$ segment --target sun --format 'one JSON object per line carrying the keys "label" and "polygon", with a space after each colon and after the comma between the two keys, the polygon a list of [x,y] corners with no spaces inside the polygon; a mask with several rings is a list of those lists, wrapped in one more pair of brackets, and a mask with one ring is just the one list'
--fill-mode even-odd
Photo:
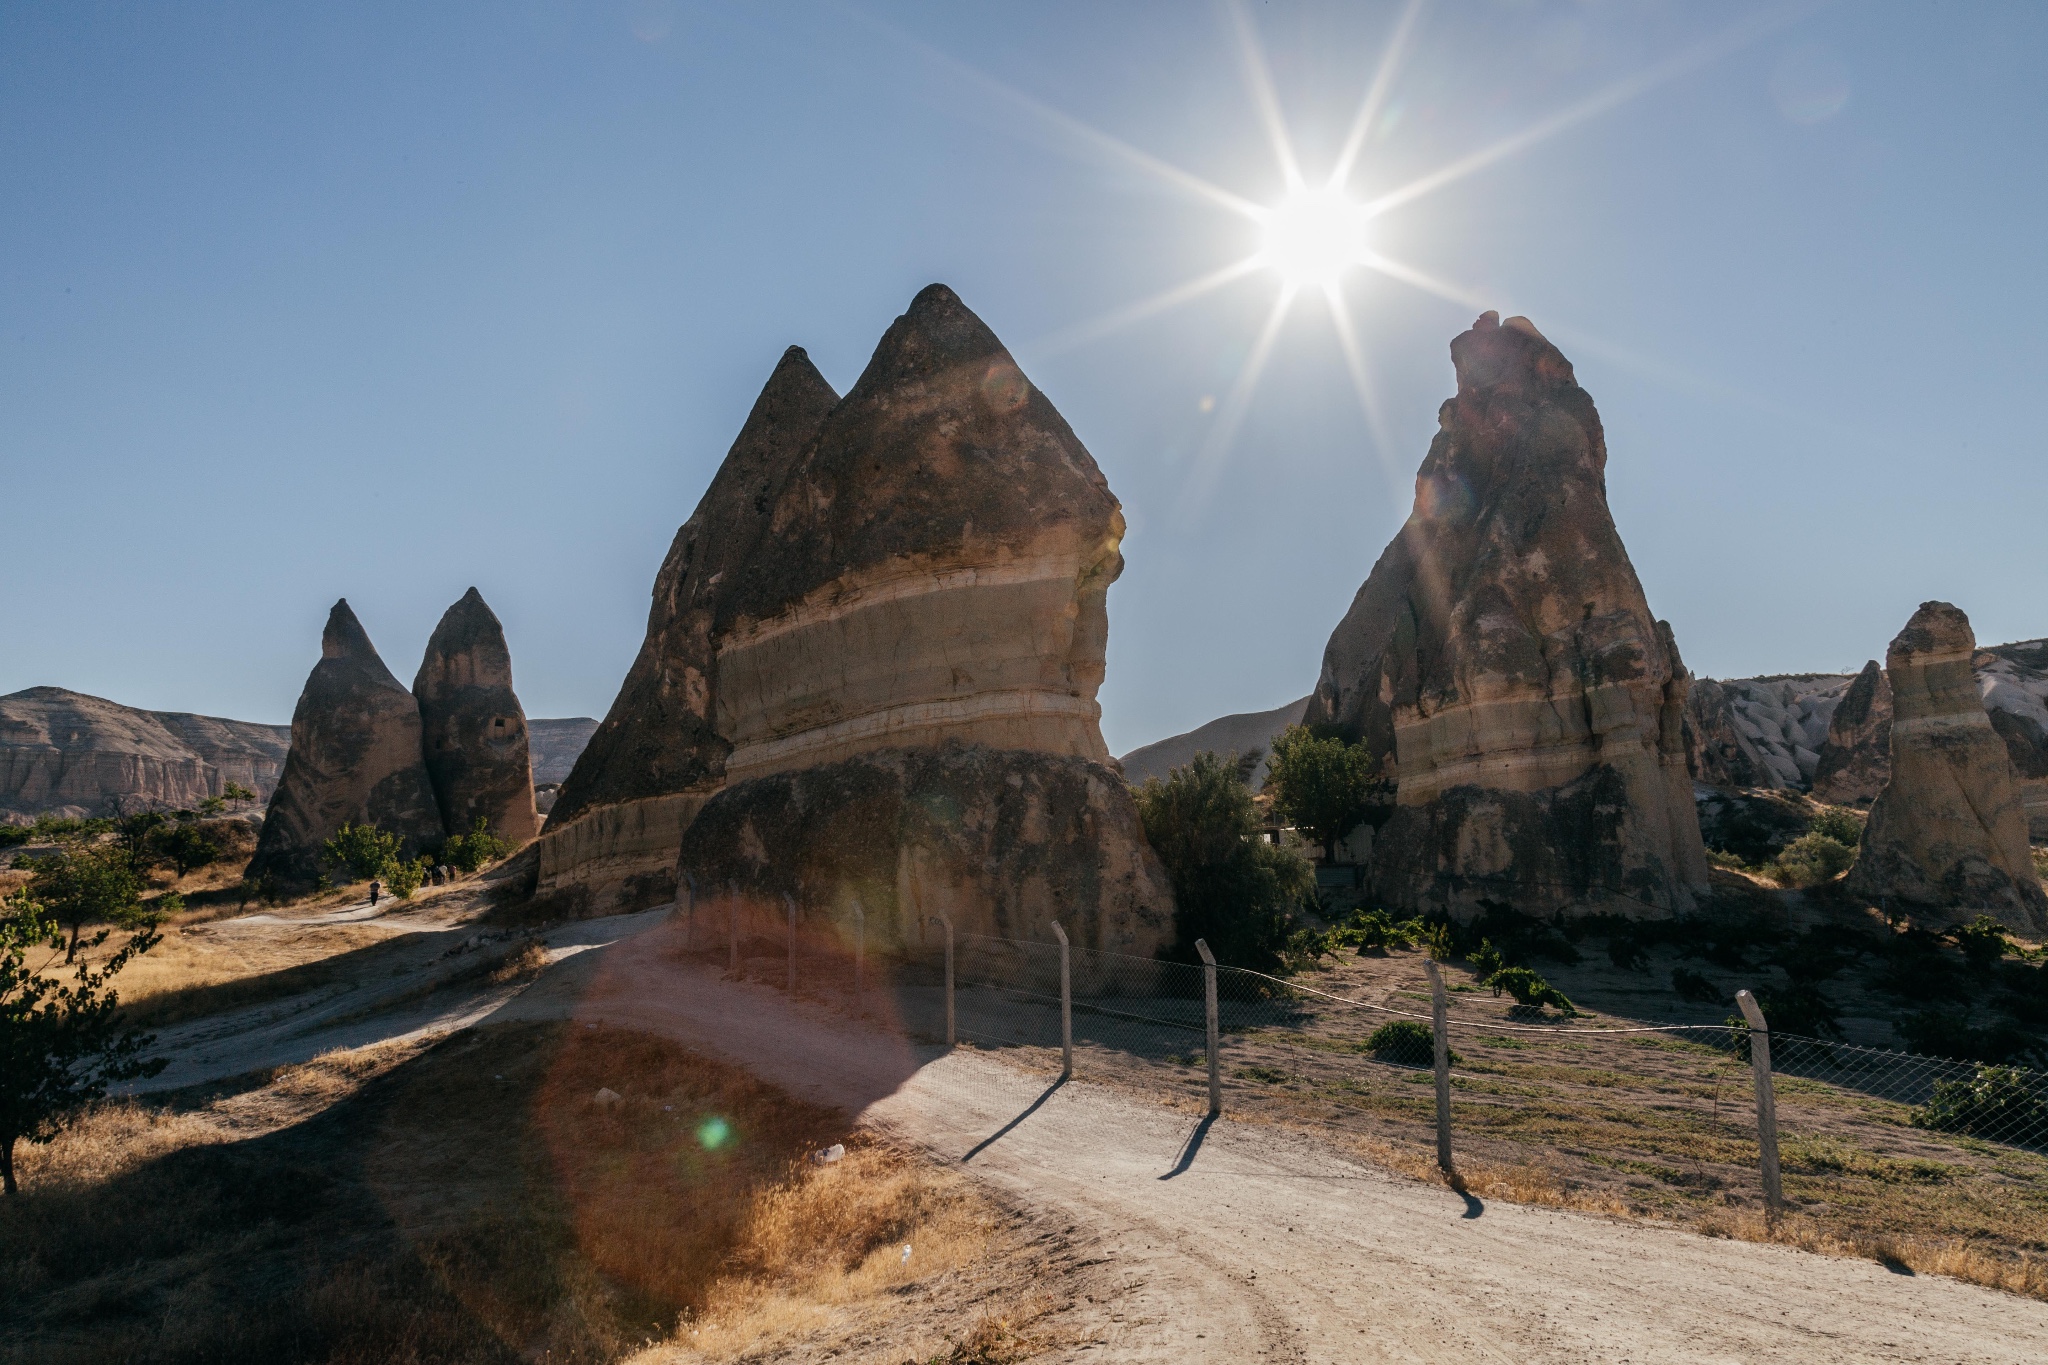
{"label": "sun", "polygon": [[1327,187],[1298,189],[1267,211],[1263,221],[1263,244],[1257,260],[1276,273],[1292,288],[1331,289],[1365,257],[1366,211],[1339,190]]}

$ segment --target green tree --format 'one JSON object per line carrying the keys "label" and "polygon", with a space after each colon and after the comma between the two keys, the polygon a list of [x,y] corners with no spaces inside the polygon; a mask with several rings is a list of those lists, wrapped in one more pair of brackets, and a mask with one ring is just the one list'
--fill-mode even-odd
{"label": "green tree", "polygon": [[1335,844],[1363,822],[1392,810],[1393,783],[1378,774],[1378,766],[1363,745],[1347,743],[1339,736],[1318,733],[1307,726],[1291,726],[1274,741],[1266,784],[1276,815],[1322,845],[1327,861],[1336,861]]}
{"label": "green tree", "polygon": [[[68,1113],[104,1095],[109,1084],[156,1074],[166,1061],[140,1057],[154,1037],[117,1020],[118,994],[107,985],[131,960],[152,948],[160,938],[148,924],[135,930],[121,948],[99,966],[77,963],[70,984],[48,970],[60,948],[69,962],[78,945],[75,935],[67,950],[63,926],[24,889],[0,904],[0,1189],[10,1196],[18,1192],[13,1156],[18,1142],[47,1143],[60,1131]],[[105,942],[112,929],[103,929],[84,944],[90,949]],[[50,959],[31,966],[29,957],[46,951]]]}
{"label": "green tree", "polygon": [[258,793],[231,780],[224,783],[220,798],[223,802],[237,806],[257,799]]}
{"label": "green tree", "polygon": [[30,878],[28,891],[54,921],[68,931],[65,962],[73,963],[86,925],[111,924],[132,928],[140,927],[153,917],[140,901],[144,885],[124,845],[118,844],[73,844],[29,861]]}
{"label": "green tree", "polygon": [[323,843],[321,859],[327,865],[345,870],[351,879],[360,881],[382,876],[390,866],[397,863],[402,842],[398,835],[382,833],[375,825],[344,823],[333,837]]}
{"label": "green tree", "polygon": [[478,816],[470,833],[451,836],[444,845],[441,856],[442,861],[466,874],[471,873],[507,855],[513,849],[510,843],[489,831],[485,818]]}
{"label": "green tree", "polygon": [[223,848],[206,826],[195,823],[181,823],[161,831],[155,842],[156,850],[169,862],[179,875],[183,876],[218,861],[222,855]]}
{"label": "green tree", "polygon": [[1149,779],[1135,794],[1142,827],[1169,874],[1175,897],[1177,942],[1161,954],[1171,960],[1196,961],[1195,939],[1204,939],[1219,959],[1231,965],[1272,972],[1284,966],[1282,954],[1298,908],[1315,901],[1314,871],[1297,852],[1265,842],[1255,804],[1235,762],[1204,752],[1186,766],[1173,769],[1165,780]]}

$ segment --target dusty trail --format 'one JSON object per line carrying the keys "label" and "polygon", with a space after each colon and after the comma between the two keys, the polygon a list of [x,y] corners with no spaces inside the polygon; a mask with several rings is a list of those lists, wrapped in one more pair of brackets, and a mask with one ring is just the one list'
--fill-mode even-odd
{"label": "dusty trail", "polygon": [[1570,1213],[1475,1201],[1347,1160],[1304,1136],[1226,1119],[1204,1129],[1189,1115],[1078,1081],[1051,1088],[987,1055],[920,1047],[763,986],[725,981],[713,970],[677,960],[660,913],[573,925],[549,938],[561,960],[522,992],[478,993],[325,1028],[282,1019],[244,1033],[245,1050],[216,1031],[207,1067],[187,1066],[173,1084],[243,1069],[238,1052],[272,1064],[338,1044],[472,1022],[559,1017],[646,1030],[744,1066],[795,1093],[845,1106],[967,1168],[1032,1208],[1059,1216],[1105,1288],[1065,1316],[1092,1343],[1065,1351],[1068,1360],[1647,1362],[2036,1362],[2048,1359],[2048,1305],[1937,1278],[1894,1274],[1879,1266]]}

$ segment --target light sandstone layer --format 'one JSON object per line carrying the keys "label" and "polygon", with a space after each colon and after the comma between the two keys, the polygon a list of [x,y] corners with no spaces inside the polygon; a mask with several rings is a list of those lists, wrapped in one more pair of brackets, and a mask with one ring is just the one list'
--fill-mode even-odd
{"label": "light sandstone layer", "polygon": [[468,834],[480,818],[496,836],[522,846],[538,834],[527,720],[513,687],[510,654],[501,623],[473,586],[443,615],[428,643],[413,687],[423,726],[423,754],[444,827],[452,834]]}
{"label": "light sandstone layer", "polygon": [[1890,686],[1881,667],[1871,659],[1853,681],[1830,718],[1828,734],[1820,750],[1812,782],[1813,796],[1831,804],[1868,807],[1884,788],[1890,774],[1890,732],[1894,713]]}
{"label": "light sandstone layer", "polygon": [[2048,897],[2032,864],[2019,777],[1983,703],[1972,666],[1977,652],[1968,618],[1950,603],[1924,602],[1887,650],[1886,671],[1893,699],[1890,780],[1871,806],[1857,861],[1844,888],[1889,909],[1940,924],[1968,920],[1983,912],[2030,936],[2048,933]]}
{"label": "light sandstone layer", "polygon": [[1331,638],[1305,721],[1334,724],[1366,745],[1398,783],[1396,811],[1374,840],[1373,888],[1390,905],[1470,915],[1491,901],[1538,913],[1591,908],[1654,917],[1690,909],[1707,884],[1707,865],[1687,772],[1683,717],[1690,680],[1667,625],[1653,618],[1606,504],[1604,435],[1597,412],[1563,356],[1526,320],[1486,314],[1450,345],[1459,389],[1440,409],[1440,430],[1417,476],[1415,510],[1380,559]]}
{"label": "light sandstone layer", "polygon": [[289,743],[289,728],[185,713],[145,711],[58,687],[32,687],[0,698],[0,818],[26,822],[43,813],[74,817],[99,816],[124,808],[192,808],[234,782],[266,800],[275,788]]}
{"label": "light sandstone layer", "polygon": [[312,670],[293,713],[290,748],[279,783],[268,807],[249,876],[270,878],[289,887],[310,884],[318,876],[321,845],[345,823],[372,824],[400,838],[403,857],[441,840],[444,829],[422,754],[422,727],[417,699],[387,669],[345,599],[335,603],[322,636],[322,658]]}

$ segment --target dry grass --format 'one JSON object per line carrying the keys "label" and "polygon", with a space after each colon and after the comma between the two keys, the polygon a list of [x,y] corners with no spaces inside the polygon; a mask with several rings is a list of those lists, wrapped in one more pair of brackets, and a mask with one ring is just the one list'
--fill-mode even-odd
{"label": "dry grass", "polygon": [[[838,1113],[798,1102],[737,1072],[643,1035],[565,1025],[507,1025],[424,1044],[397,1044],[338,1055],[169,1103],[103,1105],[55,1144],[23,1154],[24,1196],[0,1205],[0,1362],[158,1362],[615,1361],[664,1341],[683,1360],[792,1349],[853,1322],[886,1321],[910,1292],[930,1297],[986,1259],[1004,1234],[1004,1218],[957,1180],[848,1129]],[[813,1166],[806,1154],[838,1140],[850,1144],[845,1161]],[[955,1301],[934,1324],[965,1316]]]}

